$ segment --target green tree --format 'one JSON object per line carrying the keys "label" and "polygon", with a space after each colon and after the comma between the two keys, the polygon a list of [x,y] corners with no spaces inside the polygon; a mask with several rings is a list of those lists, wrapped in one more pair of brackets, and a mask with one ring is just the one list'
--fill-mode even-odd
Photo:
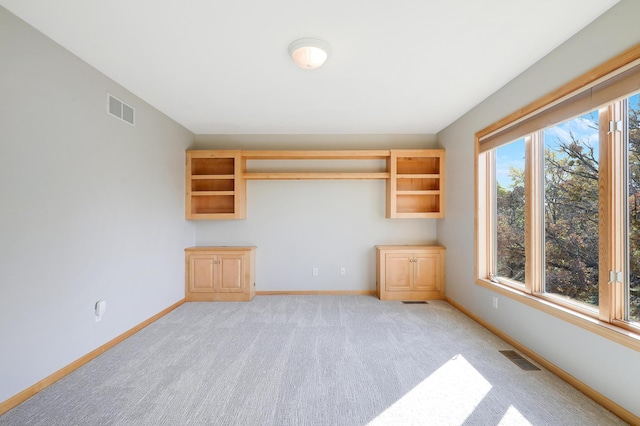
{"label": "green tree", "polygon": [[598,277],[598,165],[594,147],[586,140],[579,140],[571,132],[568,139],[557,138],[554,144],[548,144],[545,151],[545,291],[565,296],[575,300],[597,305],[599,292]]}
{"label": "green tree", "polygon": [[629,273],[630,277],[629,300],[629,315],[631,320],[636,321],[640,321],[640,105],[636,102],[634,106],[630,101],[628,117],[629,122],[628,143],[628,195],[629,227],[628,231],[629,253]]}
{"label": "green tree", "polygon": [[[599,236],[598,218],[599,214],[598,161],[598,152],[587,138],[579,138],[570,132],[568,138],[557,138],[545,147],[545,291],[597,306],[599,293],[598,260],[599,248],[598,244]],[[509,173],[512,183],[508,188],[497,184],[497,254],[499,275],[524,282],[525,256],[524,249],[525,207],[524,170],[511,167]],[[629,276],[629,316],[632,321],[640,321],[640,101],[629,106],[628,159],[628,214]],[[592,117],[593,126],[595,131],[597,120]]]}
{"label": "green tree", "polygon": [[525,282],[525,203],[524,170],[510,166],[509,174],[512,184],[510,188],[505,188],[498,183],[497,188],[497,261],[498,275],[522,282]]}

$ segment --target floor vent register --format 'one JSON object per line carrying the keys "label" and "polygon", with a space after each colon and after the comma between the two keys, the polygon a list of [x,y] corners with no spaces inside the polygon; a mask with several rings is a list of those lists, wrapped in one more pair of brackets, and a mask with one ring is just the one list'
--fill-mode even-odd
{"label": "floor vent register", "polygon": [[528,371],[536,371],[541,369],[539,368],[526,359],[521,355],[515,351],[511,350],[500,350],[499,352],[501,353],[510,360],[522,369]]}

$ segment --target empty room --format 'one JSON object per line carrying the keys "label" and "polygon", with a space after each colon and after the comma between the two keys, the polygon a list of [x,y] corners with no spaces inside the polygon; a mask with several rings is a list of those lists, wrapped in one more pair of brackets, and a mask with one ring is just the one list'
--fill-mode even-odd
{"label": "empty room", "polygon": [[0,0],[0,425],[640,425],[640,25],[639,0],[476,1],[312,2],[133,1]]}

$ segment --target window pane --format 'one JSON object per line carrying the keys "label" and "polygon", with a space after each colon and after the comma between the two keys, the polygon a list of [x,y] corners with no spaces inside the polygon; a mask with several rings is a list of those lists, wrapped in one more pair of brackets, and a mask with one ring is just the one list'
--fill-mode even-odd
{"label": "window pane", "polygon": [[631,321],[640,322],[640,126],[639,122],[640,116],[640,95],[636,95],[628,99],[628,116],[629,120],[628,139],[628,217],[629,271],[629,285],[627,289],[626,306],[627,320]]}
{"label": "window pane", "polygon": [[524,283],[525,279],[525,203],[524,170],[525,144],[524,138],[496,149],[496,182],[497,226],[496,243],[497,275]]}
{"label": "window pane", "polygon": [[598,306],[598,169],[598,115],[595,111],[551,128],[544,131],[545,151],[545,197],[544,201],[545,219],[545,292],[565,297],[573,301]]}

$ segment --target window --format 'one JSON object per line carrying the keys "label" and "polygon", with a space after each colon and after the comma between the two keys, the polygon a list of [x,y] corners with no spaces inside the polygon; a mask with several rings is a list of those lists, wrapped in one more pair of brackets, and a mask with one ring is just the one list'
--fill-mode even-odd
{"label": "window", "polygon": [[598,283],[599,275],[598,253],[599,249],[599,145],[598,110],[546,129],[542,132],[544,143],[544,258],[545,268],[543,288],[545,293],[558,296],[571,301],[594,307],[598,307],[599,291]]}
{"label": "window", "polygon": [[480,284],[640,350],[640,94],[640,44],[549,95],[476,134],[476,171],[477,175],[476,208],[476,282]]}
{"label": "window", "polygon": [[505,278],[512,281],[517,285],[525,281],[525,190],[524,162],[525,154],[525,139],[520,140],[507,144],[496,149],[495,167],[496,181],[495,191],[496,207],[496,269],[498,278]]}
{"label": "window", "polygon": [[640,322],[640,121],[640,95],[636,94],[627,100],[628,117],[627,160],[628,209],[627,214],[628,220],[627,224],[628,250],[629,286],[625,295],[625,311],[629,314],[625,319],[632,322]]}

